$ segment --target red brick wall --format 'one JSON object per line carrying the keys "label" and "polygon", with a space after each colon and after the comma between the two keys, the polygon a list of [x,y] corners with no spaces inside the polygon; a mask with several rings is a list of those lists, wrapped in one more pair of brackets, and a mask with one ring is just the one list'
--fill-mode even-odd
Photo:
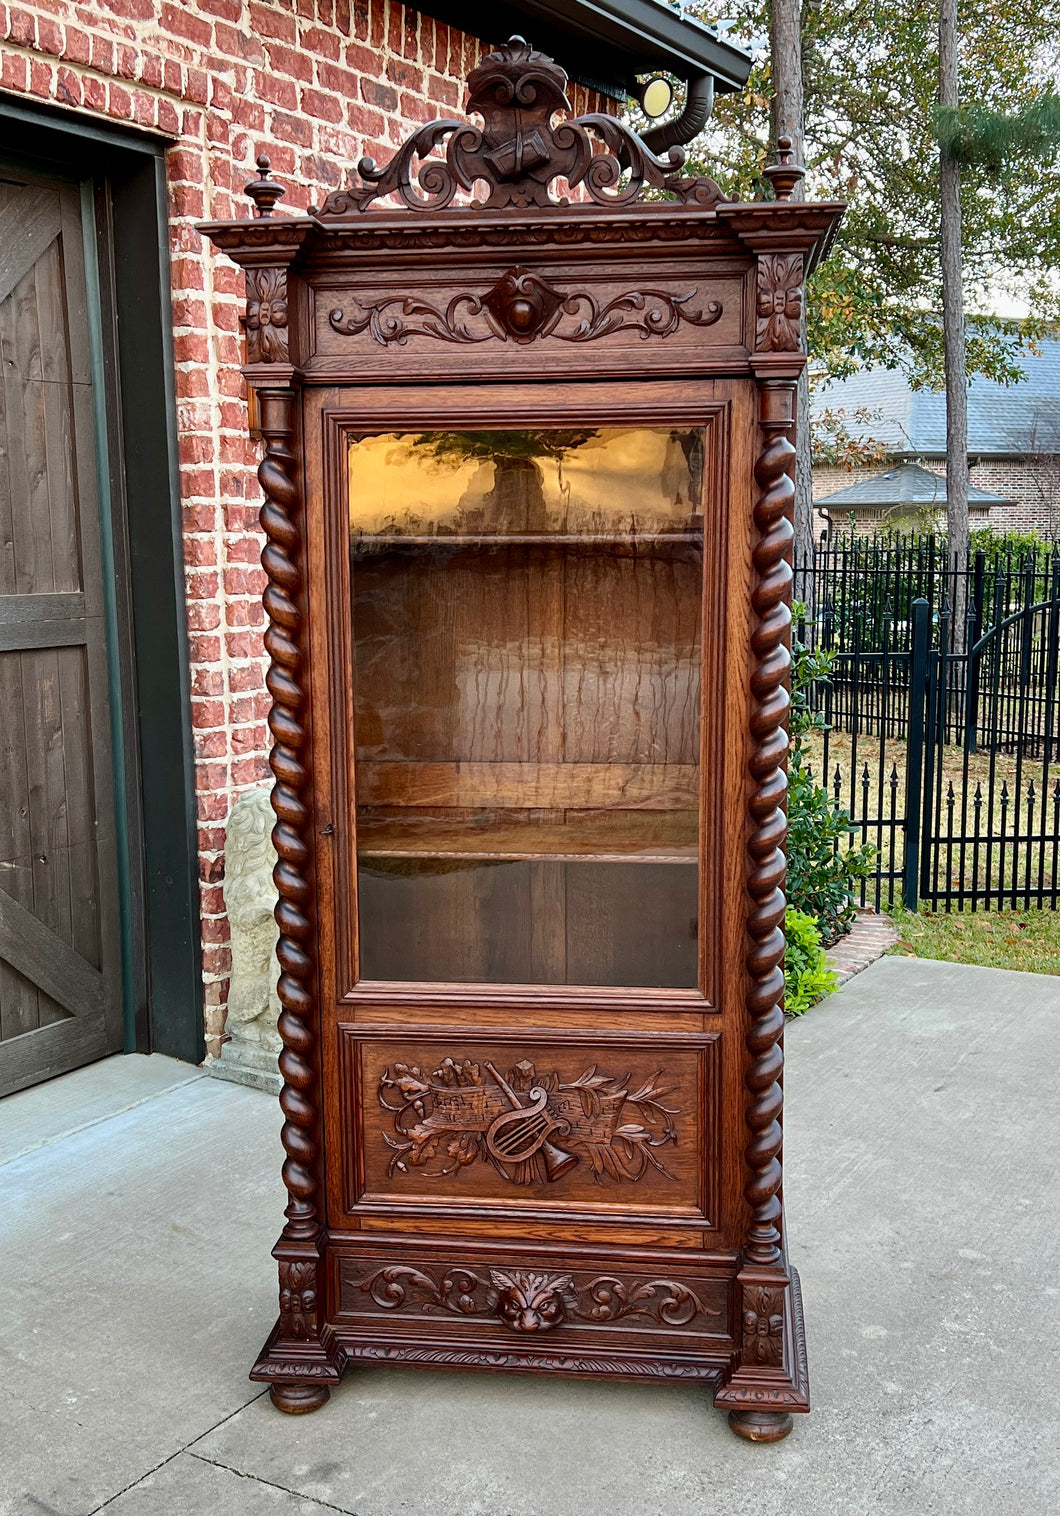
{"label": "red brick wall", "polygon": [[[196,752],[207,1034],[213,1052],[223,1029],[230,959],[223,893],[225,823],[234,795],[267,779],[267,697],[264,686],[257,451],[247,440],[244,388],[240,374],[242,277],[234,266],[209,254],[193,223],[248,215],[242,188],[260,151],[270,155],[273,175],[288,188],[281,212],[320,202],[365,151],[384,161],[417,123],[462,109],[464,77],[485,50],[480,42],[389,0],[48,0],[43,5],[0,4],[0,88],[167,135],[175,342],[187,597]],[[607,104],[576,90],[576,110],[603,109]]]}

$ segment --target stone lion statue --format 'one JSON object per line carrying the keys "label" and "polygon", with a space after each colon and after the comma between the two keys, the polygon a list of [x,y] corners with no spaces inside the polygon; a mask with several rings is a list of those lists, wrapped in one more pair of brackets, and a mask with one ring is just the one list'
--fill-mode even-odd
{"label": "stone lion statue", "polygon": [[282,1046],[276,1026],[280,1008],[276,987],[279,972],[275,954],[278,930],[274,915],[277,893],[271,874],[277,858],[271,835],[275,819],[267,788],[244,792],[234,802],[227,826],[224,896],[230,924],[232,963],[226,1030],[230,1037],[276,1051]]}

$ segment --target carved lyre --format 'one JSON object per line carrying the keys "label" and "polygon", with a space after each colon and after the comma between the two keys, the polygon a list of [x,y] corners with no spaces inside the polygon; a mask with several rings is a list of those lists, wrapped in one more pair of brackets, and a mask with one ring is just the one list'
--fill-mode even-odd
{"label": "carved lyre", "polygon": [[513,1109],[495,1118],[485,1134],[486,1145],[492,1156],[500,1163],[513,1163],[527,1160],[540,1150],[549,1181],[557,1180],[579,1162],[578,1156],[559,1147],[549,1140],[552,1133],[570,1131],[570,1122],[551,1114],[547,1109],[548,1092],[537,1085],[529,1090],[530,1105],[525,1105],[491,1063],[486,1061],[484,1065],[511,1103]]}

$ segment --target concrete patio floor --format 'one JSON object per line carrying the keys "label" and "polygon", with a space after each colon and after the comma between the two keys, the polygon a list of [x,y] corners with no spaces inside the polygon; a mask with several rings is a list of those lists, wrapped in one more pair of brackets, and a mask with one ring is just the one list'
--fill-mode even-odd
{"label": "concrete patio floor", "polygon": [[1059,1513],[1055,1037],[1060,1025],[1060,979],[912,960],[883,959],[789,1030],[785,1184],[793,1258],[803,1277],[815,1409],[782,1445],[753,1447],[734,1438],[702,1390],[370,1369],[350,1371],[326,1408],[306,1418],[282,1417],[245,1375],[276,1313],[275,1267],[269,1255],[283,1209],[275,1100],[160,1057],[115,1058],[0,1103],[0,1390],[0,1511],[6,1516],[309,1516],[332,1510],[364,1516],[940,1516]]}

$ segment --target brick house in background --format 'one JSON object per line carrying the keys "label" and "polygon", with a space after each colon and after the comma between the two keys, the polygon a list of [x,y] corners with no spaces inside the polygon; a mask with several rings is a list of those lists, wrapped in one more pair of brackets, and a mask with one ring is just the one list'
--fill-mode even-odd
{"label": "brick house in background", "polygon": [[[970,381],[968,411],[970,483],[985,496],[1001,497],[978,512],[977,525],[988,524],[996,531],[1037,531],[1047,539],[1060,539],[1060,337],[1038,343],[1038,351],[1020,356],[1024,377],[1017,383],[1005,386],[976,374]],[[912,389],[900,370],[869,369],[820,387],[811,394],[811,410],[845,411],[851,434],[880,441],[886,449],[886,465],[854,470],[815,468],[812,489],[816,503],[861,483],[876,482],[861,506],[839,501],[831,519],[835,528],[848,526],[852,514],[859,529],[877,530],[903,512],[881,512],[878,502],[887,496],[881,477],[896,465],[918,464],[935,474],[945,475],[945,397],[942,392]],[[865,421],[853,419],[860,410],[870,413]],[[829,524],[819,517],[818,531]]]}
{"label": "brick house in background", "polygon": [[0,760],[0,1094],[120,1049],[158,1050],[197,1062],[222,1033],[231,957],[222,886],[227,818],[235,795],[268,779],[256,450],[245,441],[240,274],[208,253],[194,223],[250,213],[241,191],[261,151],[288,192],[280,210],[302,210],[335,188],[364,152],[385,160],[418,122],[462,110],[464,77],[488,48],[519,30],[568,69],[576,111],[620,109],[637,76],[659,70],[733,89],[747,77],[745,55],[659,0],[440,0],[415,8],[384,0],[48,0],[0,5],[0,350],[4,391],[0,433],[0,698],[6,729]]}

